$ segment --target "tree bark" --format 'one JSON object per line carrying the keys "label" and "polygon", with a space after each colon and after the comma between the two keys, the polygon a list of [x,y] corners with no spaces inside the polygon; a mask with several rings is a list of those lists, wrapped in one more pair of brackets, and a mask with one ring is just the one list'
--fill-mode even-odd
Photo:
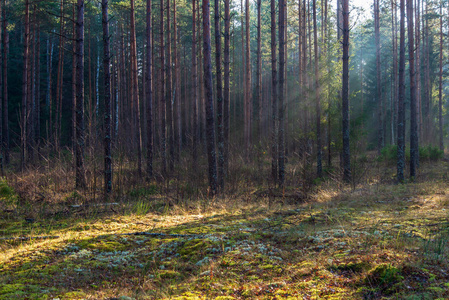
{"label": "tree bark", "polygon": [[271,143],[272,167],[271,173],[274,183],[278,183],[278,139],[277,120],[278,108],[277,100],[278,102],[277,91],[277,70],[276,47],[276,5],[275,0],[271,0],[271,70],[272,74],[271,79],[271,95],[272,115],[271,138],[272,142]]}
{"label": "tree bark", "polygon": [[219,0],[215,0],[214,16],[215,36],[215,47],[216,77],[216,89],[217,97],[216,101],[217,109],[217,139],[218,161],[218,172],[217,176],[218,180],[218,186],[220,191],[224,193],[224,187],[225,183],[224,176],[224,144],[223,111],[223,96],[222,81],[221,58],[221,41],[220,18],[220,5]]}
{"label": "tree bark", "polygon": [[25,162],[27,155],[27,147],[28,143],[27,138],[27,119],[29,111],[28,105],[28,88],[29,48],[30,33],[29,14],[29,0],[25,0],[25,15],[24,24],[25,28],[24,35],[24,42],[23,63],[22,86],[22,107],[21,122],[22,120],[21,129],[21,165],[23,169],[25,166]]}
{"label": "tree bark", "polygon": [[400,38],[399,53],[399,57],[398,98],[398,106],[397,129],[397,144],[398,148],[397,167],[397,176],[398,182],[404,182],[405,152],[405,109],[404,105],[405,93],[405,29],[405,0],[400,0]]}
{"label": "tree bark", "polygon": [[376,93],[377,105],[378,139],[378,144],[377,146],[379,155],[381,150],[384,146],[383,109],[382,84],[381,79],[382,81],[381,74],[381,63],[380,58],[381,60],[380,54],[381,56],[380,47],[380,27],[379,4],[379,0],[374,0],[374,13],[375,33],[376,55]]}
{"label": "tree bark", "polygon": [[443,73],[443,28],[442,11],[442,7],[443,5],[441,1],[440,4],[440,37],[439,60],[439,89],[438,106],[438,110],[439,132],[439,149],[444,152],[443,130],[443,114],[442,95],[442,91],[443,79],[442,81]]}
{"label": "tree bark", "polygon": [[[130,21],[131,25],[130,30],[131,58],[132,94],[133,96],[131,100],[134,105],[134,111],[131,112],[134,116],[134,127],[136,131],[133,135],[135,136],[135,141],[137,145],[137,157],[138,155],[137,167],[139,176],[143,175],[142,174],[142,136],[141,132],[140,111],[140,106],[138,84],[137,52],[136,39],[135,19],[135,15],[134,0],[131,0],[131,19]],[[133,105],[130,106],[133,107]]]}
{"label": "tree bark", "polygon": [[192,156],[193,166],[194,170],[197,167],[198,159],[199,130],[198,127],[198,91],[197,60],[197,48],[196,25],[196,0],[192,0],[192,78],[193,82],[192,87],[192,107],[193,113],[192,136]]}
{"label": "tree bark", "polygon": [[82,189],[86,188],[86,182],[84,164],[84,152],[85,148],[84,129],[84,54],[84,0],[77,0],[77,21],[76,25],[77,29],[77,37],[76,41],[77,47],[76,55],[77,57],[76,72],[77,76],[76,89],[76,137],[77,143],[75,155],[76,165],[76,188],[80,188]]}
{"label": "tree bark", "polygon": [[317,152],[317,177],[320,178],[322,177],[322,151],[321,130],[321,117],[320,88],[319,79],[320,81],[319,75],[320,77],[319,67],[318,44],[317,29],[316,6],[316,0],[313,0],[313,16],[314,38],[314,56],[315,56],[314,60],[315,80],[315,87],[316,123]]}
{"label": "tree bark", "polygon": [[343,55],[342,59],[343,63],[342,85],[342,118],[343,152],[343,177],[344,181],[349,182],[351,179],[350,154],[350,144],[349,111],[349,4],[349,0],[342,0],[343,29]]}
{"label": "tree bark", "polygon": [[278,97],[279,101],[278,112],[278,127],[279,131],[278,138],[278,164],[279,174],[278,181],[280,186],[283,186],[285,179],[285,124],[284,117],[285,109],[284,96],[285,88],[284,84],[285,53],[285,4],[286,6],[285,0],[279,0],[279,65],[279,93]]}
{"label": "tree bark", "polygon": [[213,196],[217,193],[217,174],[216,163],[215,140],[215,131],[213,101],[212,73],[211,56],[210,20],[210,15],[209,0],[203,0],[202,6],[203,22],[203,54],[204,64],[203,62],[204,70],[204,84],[206,96],[206,137],[209,169],[208,173],[210,191]]}
{"label": "tree bark", "polygon": [[252,141],[252,102],[251,73],[250,48],[250,20],[249,13],[250,15],[249,6],[249,0],[245,0],[245,101],[245,115],[245,144],[247,153],[250,149]]}
{"label": "tree bark", "polygon": [[224,149],[223,151],[224,169],[224,174],[227,174],[228,167],[229,151],[229,143],[230,103],[230,0],[224,0],[224,23],[225,27],[224,36],[224,87],[223,108],[224,106],[223,115]]}
{"label": "tree bark", "polygon": [[146,90],[146,95],[145,95],[147,106],[146,105],[147,125],[147,174],[150,179],[153,175],[153,109],[153,98],[152,100],[153,95],[152,80],[153,82],[152,63],[152,21],[152,4],[151,0],[147,0],[146,3],[146,64],[146,76],[145,80]]}
{"label": "tree bark", "polygon": [[108,8],[108,0],[102,0],[102,16],[103,38],[103,61],[104,83],[104,188],[106,196],[112,192],[112,164],[111,137],[112,133],[111,128],[111,89],[110,58],[109,31]]}
{"label": "tree bark", "polygon": [[413,0],[407,0],[407,14],[408,36],[409,62],[410,84],[410,110],[411,114],[410,118],[411,122],[410,135],[410,175],[412,178],[416,178],[417,160],[419,155],[417,130],[416,113],[417,108],[416,105],[416,92],[415,71],[414,50],[415,52],[414,43],[414,37],[413,14]]}
{"label": "tree bark", "polygon": [[8,99],[8,79],[7,81],[8,73],[8,64],[9,42],[9,35],[7,29],[7,18],[6,7],[7,1],[5,0],[3,2],[4,8],[3,6],[2,17],[3,15],[2,26],[3,30],[2,43],[3,75],[3,101],[2,105],[3,107],[2,111],[3,113],[2,117],[3,127],[3,147],[5,162],[5,164],[9,164],[10,159],[9,152],[9,115],[8,108],[9,110]]}

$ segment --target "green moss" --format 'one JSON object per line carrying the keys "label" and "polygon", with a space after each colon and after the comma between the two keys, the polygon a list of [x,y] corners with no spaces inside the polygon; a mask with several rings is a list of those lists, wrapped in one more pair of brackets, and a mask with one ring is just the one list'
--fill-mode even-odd
{"label": "green moss", "polygon": [[179,254],[186,257],[192,257],[200,254],[206,250],[208,245],[207,244],[204,240],[198,239],[195,239],[188,241],[183,245],[181,249],[179,249]]}
{"label": "green moss", "polygon": [[98,250],[102,252],[122,251],[128,248],[124,245],[116,241],[106,241],[102,240],[98,241],[86,240],[79,243],[78,246],[83,249],[94,249]]}
{"label": "green moss", "polygon": [[172,270],[160,270],[158,275],[159,275],[161,279],[181,279],[183,276],[180,272]]}
{"label": "green moss", "polygon": [[389,264],[380,264],[371,270],[368,275],[365,279],[365,283],[371,286],[376,287],[381,291],[386,294],[391,294],[396,291],[403,287],[402,280],[405,278],[401,275],[401,271],[397,268]]}
{"label": "green moss", "polygon": [[348,272],[359,273],[363,271],[367,270],[372,266],[367,262],[354,262],[350,263],[330,266],[329,269],[331,271],[344,272]]}

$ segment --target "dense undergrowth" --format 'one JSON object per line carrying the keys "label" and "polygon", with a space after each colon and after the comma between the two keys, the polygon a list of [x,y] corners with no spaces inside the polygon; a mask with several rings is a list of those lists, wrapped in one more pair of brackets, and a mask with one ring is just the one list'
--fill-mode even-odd
{"label": "dense undergrowth", "polygon": [[[74,192],[68,183],[74,177],[48,176],[48,172],[66,172],[53,167],[45,170],[24,172],[19,175],[8,175],[0,181],[0,299],[313,299],[449,299],[449,213],[448,163],[422,161],[418,178],[414,182],[396,185],[394,166],[384,162],[363,157],[355,160],[354,170],[358,181],[345,186],[331,170],[324,181],[292,181],[282,191],[263,184],[250,184],[254,171],[249,169],[240,178],[233,172],[227,196],[207,200],[207,192],[187,181],[154,182],[143,185],[121,179],[121,189],[108,202],[100,198],[101,192],[92,188],[88,191]],[[298,173],[305,175],[309,170],[292,168],[288,170],[291,179]],[[116,172],[126,172],[124,167]]]}

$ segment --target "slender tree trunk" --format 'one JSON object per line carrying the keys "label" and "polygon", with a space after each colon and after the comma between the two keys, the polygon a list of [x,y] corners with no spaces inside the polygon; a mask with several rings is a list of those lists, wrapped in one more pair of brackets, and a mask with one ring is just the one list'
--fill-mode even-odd
{"label": "slender tree trunk", "polygon": [[224,193],[224,187],[225,183],[224,178],[224,148],[223,113],[223,98],[222,81],[221,58],[221,41],[220,18],[220,5],[219,0],[215,0],[214,16],[215,34],[215,50],[216,72],[216,89],[217,97],[216,101],[217,107],[217,139],[218,161],[218,186],[220,191]]}
{"label": "slender tree trunk", "polygon": [[374,11],[375,33],[376,55],[376,90],[377,105],[377,110],[378,119],[377,117],[378,127],[378,153],[379,155],[381,150],[384,146],[383,111],[382,87],[381,68],[380,54],[381,56],[380,47],[381,47],[380,42],[380,27],[379,4],[379,0],[374,0]]}
{"label": "slender tree trunk", "polygon": [[37,147],[37,154],[40,159],[40,137],[41,133],[40,131],[41,115],[40,117],[41,92],[40,85],[41,77],[40,70],[41,72],[40,55],[41,42],[40,39],[40,23],[41,22],[37,21],[36,50],[36,92],[35,115],[35,143]]}
{"label": "slender tree trunk", "polygon": [[174,132],[173,117],[172,94],[172,64],[171,41],[171,32],[170,9],[170,0],[166,0],[166,30],[167,34],[166,43],[166,102],[167,113],[166,111],[167,121],[167,125],[169,149],[169,171],[172,172],[174,171]]}
{"label": "slender tree trunk", "polygon": [[160,107],[160,123],[161,131],[160,144],[161,148],[162,170],[162,175],[165,177],[167,174],[167,168],[166,145],[166,109],[165,86],[165,56],[164,33],[164,0],[160,0],[160,62],[161,69],[160,88],[160,95],[161,95],[159,103]]}
{"label": "slender tree trunk", "polygon": [[209,177],[209,185],[211,194],[214,195],[217,193],[217,174],[216,163],[215,140],[215,131],[213,101],[212,73],[211,54],[210,22],[210,17],[209,0],[203,0],[202,8],[203,20],[203,38],[204,80],[204,84],[206,95],[206,135],[208,159],[209,169],[208,173]]}
{"label": "slender tree trunk", "polygon": [[418,139],[423,139],[423,127],[422,104],[422,90],[421,85],[422,87],[421,78],[421,17],[420,8],[421,10],[420,0],[416,0],[417,5],[415,11],[416,11],[415,18],[416,21],[415,26],[415,37],[416,57],[415,64],[417,72],[416,73],[416,92],[417,114]]}
{"label": "slender tree trunk", "polygon": [[343,170],[344,168],[343,177],[344,181],[349,182],[351,178],[350,159],[350,139],[349,116],[349,0],[342,0],[343,29],[343,55],[342,62],[343,60],[342,91],[342,125],[343,133],[342,131],[343,139]]}
{"label": "slender tree trunk", "polygon": [[[72,142],[73,152],[77,151],[76,150],[76,53],[76,22],[73,22],[72,31],[72,86]],[[74,4],[73,6],[73,18],[75,21],[76,17],[76,8]]]}
{"label": "slender tree trunk", "polygon": [[417,159],[419,155],[418,144],[417,128],[416,115],[416,87],[415,76],[414,45],[414,37],[413,14],[413,0],[407,0],[407,16],[409,52],[409,62],[410,84],[410,102],[411,114],[410,121],[411,119],[410,140],[410,175],[413,179],[416,177]]}
{"label": "slender tree trunk", "polygon": [[8,99],[8,65],[9,43],[9,35],[7,29],[7,15],[6,10],[7,0],[3,0],[3,9],[2,14],[3,18],[2,23],[3,32],[2,41],[3,75],[3,101],[2,105],[3,107],[2,111],[3,113],[2,117],[3,127],[3,148],[5,160],[5,164],[9,164],[10,159],[9,152],[9,115],[8,108],[9,110]]}
{"label": "slender tree trunk", "polygon": [[192,0],[192,78],[193,82],[192,87],[192,107],[193,113],[192,136],[192,152],[193,168],[196,169],[198,162],[198,147],[199,141],[198,118],[198,87],[197,64],[197,51],[196,22],[196,0]]}
{"label": "slender tree trunk", "polygon": [[272,174],[273,182],[276,183],[278,182],[278,141],[277,118],[278,110],[277,83],[277,70],[276,47],[276,5],[275,0],[271,0],[271,69],[272,73],[271,80],[271,92],[272,114],[271,138],[272,140],[271,150],[272,160]]}
{"label": "slender tree trunk", "polygon": [[230,0],[224,0],[224,23],[225,27],[224,36],[224,87],[223,108],[224,106],[223,115],[223,121],[224,143],[223,157],[224,163],[224,175],[228,174],[227,173],[228,167],[229,153],[229,149],[230,109]]}
{"label": "slender tree trunk", "polygon": [[392,134],[392,144],[395,144],[397,135],[397,132],[395,135],[395,127],[397,123],[396,117],[397,115],[398,91],[398,52],[397,47],[398,49],[397,40],[397,12],[395,0],[391,0],[392,18],[392,38],[393,44],[392,42],[393,52],[392,50],[393,58],[393,89],[392,93],[393,97],[392,110],[391,114],[392,116],[391,120],[392,120],[391,128]]}
{"label": "slender tree trunk", "polygon": [[245,142],[246,151],[249,151],[251,146],[252,140],[252,130],[251,126],[252,122],[252,103],[251,72],[250,49],[250,23],[249,13],[250,15],[249,6],[249,0],[245,0],[245,53],[245,106],[245,126],[246,130]]}
{"label": "slender tree trunk", "polygon": [[64,66],[63,62],[64,58],[64,8],[65,0],[60,0],[60,26],[59,39],[60,39],[59,43],[59,47],[58,52],[59,50],[58,69],[57,77],[56,98],[56,108],[55,129],[55,133],[54,140],[56,149],[59,149],[60,143],[61,134],[62,110],[62,102],[63,80],[63,74]]}
{"label": "slender tree trunk", "polygon": [[317,148],[317,177],[320,178],[322,177],[322,152],[321,129],[321,119],[320,86],[319,82],[320,78],[319,67],[318,44],[317,29],[316,6],[316,0],[313,0],[313,16],[314,38],[314,52],[315,60],[314,58],[315,79],[316,117],[316,126]]}
{"label": "slender tree trunk", "polygon": [[104,83],[104,187],[106,196],[112,191],[112,164],[111,137],[112,133],[111,128],[111,100],[110,57],[109,32],[108,7],[108,0],[102,0],[102,16],[103,38],[103,61]]}
{"label": "slender tree trunk", "polygon": [[[137,55],[136,37],[135,20],[135,15],[134,0],[131,0],[131,19],[130,21],[131,25],[130,30],[131,58],[132,94],[133,96],[131,100],[134,105],[134,111],[132,111],[136,131],[135,136],[136,134],[135,140],[137,144],[137,153],[138,157],[137,168],[140,177],[142,174],[142,138],[140,116],[140,106],[138,84],[138,78]],[[130,106],[133,107],[133,105]]]}
{"label": "slender tree trunk", "polygon": [[180,35],[178,35],[178,28],[176,10],[176,0],[173,0],[173,17],[174,31],[174,35],[173,42],[174,40],[173,53],[175,62],[174,83],[175,102],[174,111],[174,146],[175,150],[174,157],[175,161],[179,163],[182,143],[182,122],[181,109],[182,111],[181,102],[181,82],[180,59],[180,52],[178,48],[180,44]]}
{"label": "slender tree trunk", "polygon": [[262,63],[261,40],[261,6],[262,0],[257,0],[257,50],[256,73],[256,100],[258,104],[258,127],[257,125],[258,133],[258,137],[261,141],[262,133]]}
{"label": "slender tree trunk", "polygon": [[76,97],[76,135],[77,143],[75,156],[76,162],[76,188],[86,188],[86,182],[84,166],[84,149],[85,145],[84,132],[84,54],[84,0],[77,0],[77,21],[76,25],[77,29],[77,40],[76,38],[77,49],[76,53],[77,59],[76,72],[77,76],[76,89],[77,96]]}
{"label": "slender tree trunk", "polygon": [[398,85],[398,111],[397,136],[398,153],[397,162],[397,176],[398,182],[404,182],[405,152],[405,109],[404,105],[405,93],[405,0],[400,0],[400,33],[399,56],[399,70]]}
{"label": "slender tree trunk", "polygon": [[24,24],[25,28],[24,35],[24,41],[23,64],[22,87],[22,99],[21,132],[21,160],[22,168],[26,167],[25,166],[25,160],[27,156],[27,130],[26,130],[28,111],[27,103],[28,101],[28,85],[29,51],[30,30],[29,17],[29,0],[25,0],[25,17]]}
{"label": "slender tree trunk", "polygon": [[153,175],[153,113],[152,109],[153,101],[153,92],[152,83],[153,79],[152,66],[152,47],[153,49],[152,40],[152,4],[151,0],[147,0],[146,3],[146,64],[146,76],[145,80],[146,90],[146,95],[145,95],[147,106],[146,105],[147,125],[147,174],[150,179]]}
{"label": "slender tree trunk", "polygon": [[283,186],[285,179],[285,128],[284,115],[285,111],[284,92],[285,87],[284,82],[285,54],[285,4],[286,6],[285,0],[279,0],[279,22],[278,20],[279,28],[279,93],[278,97],[279,101],[278,114],[279,118],[278,123],[279,132],[278,141],[278,162],[279,174],[278,181],[280,186]]}
{"label": "slender tree trunk", "polygon": [[443,111],[442,98],[442,86],[443,82],[442,78],[443,72],[443,30],[442,9],[444,3],[440,2],[440,39],[439,60],[439,91],[438,110],[439,132],[439,147],[441,151],[444,151],[443,132],[443,116],[442,109]]}

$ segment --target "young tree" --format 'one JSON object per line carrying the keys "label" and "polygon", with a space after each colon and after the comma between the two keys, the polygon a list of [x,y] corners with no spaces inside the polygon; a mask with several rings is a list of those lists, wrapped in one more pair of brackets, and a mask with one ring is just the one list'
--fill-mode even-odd
{"label": "young tree", "polygon": [[215,140],[215,124],[214,119],[213,98],[212,75],[211,52],[210,23],[210,5],[209,0],[203,0],[202,8],[203,22],[203,39],[204,79],[204,83],[206,98],[206,137],[208,160],[209,168],[208,172],[210,192],[214,196],[217,192],[217,176],[216,163]]}

